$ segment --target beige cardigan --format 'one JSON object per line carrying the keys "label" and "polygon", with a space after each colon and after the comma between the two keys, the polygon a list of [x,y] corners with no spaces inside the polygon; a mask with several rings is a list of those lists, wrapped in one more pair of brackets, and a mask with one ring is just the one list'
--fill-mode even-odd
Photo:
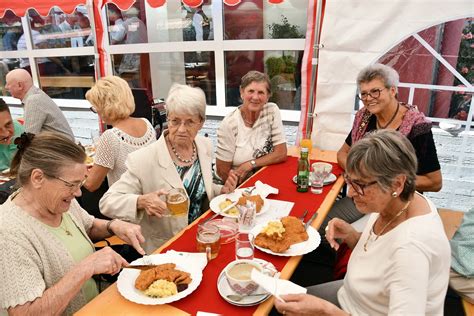
{"label": "beige cardigan", "polygon": [[[137,202],[138,196],[162,189],[168,190],[172,188],[184,188],[182,182],[167,148],[165,139],[163,134],[157,142],[129,154],[126,162],[127,170],[118,181],[113,184],[100,200],[100,211],[106,216],[140,224],[142,229],[142,233],[146,239],[144,248],[147,253],[152,252],[188,225],[188,216],[159,218],[152,216],[148,216],[144,210],[137,210]],[[221,186],[212,183],[212,146],[210,140],[201,136],[196,136],[195,140],[199,161],[207,195],[209,200],[220,192]],[[207,210],[209,203],[204,203],[203,210]]]}
{"label": "beige cardigan", "polygon": [[[75,264],[74,260],[62,243],[39,221],[27,213],[10,200],[20,191],[16,191],[0,208],[0,247],[1,251],[0,258],[0,307],[5,309],[30,302],[43,295],[44,291],[58,282]],[[68,212],[75,224],[89,242],[94,247],[87,234],[93,223],[94,218],[80,207],[76,200],[73,201]],[[87,303],[83,295],[81,291],[70,303],[64,314],[71,315]]]}

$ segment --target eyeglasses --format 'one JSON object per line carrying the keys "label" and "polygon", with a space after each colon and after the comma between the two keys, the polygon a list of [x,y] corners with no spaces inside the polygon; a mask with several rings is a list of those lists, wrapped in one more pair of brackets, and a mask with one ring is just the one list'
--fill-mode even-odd
{"label": "eyeglasses", "polygon": [[346,174],[344,174],[344,179],[347,185],[350,185],[358,195],[363,196],[365,195],[364,189],[368,187],[377,183],[379,183],[377,181],[373,181],[368,183],[362,183],[355,181],[351,180],[349,176]]}
{"label": "eyeglasses", "polygon": [[93,113],[97,114],[97,109],[93,106],[91,106],[90,109],[90,111],[94,112]]}
{"label": "eyeglasses", "polygon": [[381,91],[382,91],[388,88],[375,88],[377,89],[373,89],[368,92],[363,92],[358,95],[358,98],[363,101],[365,101],[367,100],[369,96],[373,99],[378,99],[380,96]]}
{"label": "eyeglasses", "polygon": [[71,192],[73,192],[82,187],[85,183],[87,179],[87,177],[85,178],[81,181],[77,183],[73,183],[63,179],[62,178],[57,176],[51,175],[45,173],[46,176],[62,181],[66,187],[70,189]]}
{"label": "eyeglasses", "polygon": [[200,124],[200,122],[196,122],[192,120],[188,120],[182,121],[179,119],[170,119],[172,120],[168,120],[168,122],[169,126],[178,128],[183,124],[186,129],[190,129],[194,128]]}

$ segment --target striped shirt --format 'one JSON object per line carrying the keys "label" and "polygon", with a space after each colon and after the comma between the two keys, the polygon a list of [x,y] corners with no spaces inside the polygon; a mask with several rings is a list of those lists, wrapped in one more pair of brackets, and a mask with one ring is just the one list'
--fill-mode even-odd
{"label": "striped shirt", "polygon": [[49,96],[40,89],[34,86],[32,86],[28,91],[22,101],[24,105],[24,111],[25,131],[31,133],[36,134],[42,131],[60,132],[72,140],[74,140],[74,136],[72,130],[67,121],[64,115],[60,109]]}

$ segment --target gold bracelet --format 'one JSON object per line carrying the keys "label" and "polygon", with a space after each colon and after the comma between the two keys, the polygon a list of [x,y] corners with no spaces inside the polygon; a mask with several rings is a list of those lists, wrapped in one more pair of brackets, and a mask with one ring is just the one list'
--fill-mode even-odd
{"label": "gold bracelet", "polygon": [[106,227],[107,231],[112,235],[116,235],[115,234],[111,229],[110,227],[113,222],[117,220],[118,219],[113,219],[109,221],[108,220]]}

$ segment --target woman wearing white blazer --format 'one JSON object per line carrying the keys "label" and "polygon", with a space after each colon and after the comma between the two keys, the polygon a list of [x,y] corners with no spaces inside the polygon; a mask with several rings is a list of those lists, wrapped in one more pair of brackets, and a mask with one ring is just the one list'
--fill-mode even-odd
{"label": "woman wearing white blazer", "polygon": [[[150,253],[181,230],[208,209],[208,201],[220,193],[227,193],[235,189],[237,182],[237,176],[233,173],[222,187],[212,183],[212,144],[207,138],[197,135],[204,123],[206,105],[205,96],[202,90],[184,85],[174,84],[170,90],[166,103],[168,122],[168,127],[158,141],[151,145],[129,154],[126,162],[127,170],[118,181],[111,186],[100,201],[100,210],[104,215],[140,224],[146,241],[144,247],[146,252]],[[167,208],[163,198],[171,188],[184,188],[188,196],[189,206],[188,216],[180,216],[162,217]]]}

